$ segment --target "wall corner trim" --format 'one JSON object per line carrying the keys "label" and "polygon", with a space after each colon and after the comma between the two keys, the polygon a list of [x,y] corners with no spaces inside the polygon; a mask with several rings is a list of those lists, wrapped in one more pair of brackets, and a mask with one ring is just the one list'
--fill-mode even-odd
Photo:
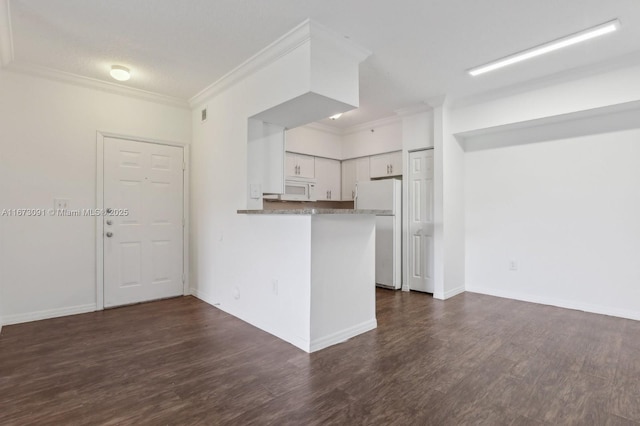
{"label": "wall corner trim", "polygon": [[186,100],[179,99],[174,97],[121,85],[88,77],[82,76],[37,65],[14,61],[6,67],[6,70],[70,84],[124,96],[136,98],[148,101],[172,106],[188,110],[189,106]]}
{"label": "wall corner trim", "polygon": [[194,108],[201,103],[225,90],[244,78],[267,66],[288,53],[307,42],[311,40],[310,20],[307,19],[254,55],[224,75],[216,81],[189,99],[190,106]]}
{"label": "wall corner trim", "polygon": [[310,41],[314,38],[330,41],[344,52],[360,62],[372,54],[371,52],[356,44],[327,28],[310,19],[307,19],[251,57],[246,60],[188,100],[190,105],[193,109],[208,99],[220,93],[250,75],[274,62],[300,46]]}

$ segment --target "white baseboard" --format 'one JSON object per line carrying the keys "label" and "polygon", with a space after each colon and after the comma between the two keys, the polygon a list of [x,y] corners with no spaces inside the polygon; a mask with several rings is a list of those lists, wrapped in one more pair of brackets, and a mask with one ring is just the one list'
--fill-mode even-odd
{"label": "white baseboard", "polygon": [[281,333],[277,330],[273,330],[269,328],[265,328],[262,324],[258,324],[246,317],[228,309],[219,302],[214,299],[212,295],[195,288],[191,288],[191,294],[195,297],[214,307],[247,323],[278,338],[295,346],[300,349],[304,350],[306,352],[310,352],[309,347],[309,341],[295,336],[291,336]]}
{"label": "white baseboard", "polygon": [[528,302],[559,307],[569,309],[578,310],[586,312],[611,316],[635,320],[640,320],[640,311],[616,308],[580,302],[523,293],[483,287],[479,286],[467,285],[466,291],[476,293],[517,300]]}
{"label": "white baseboard", "polygon": [[309,352],[314,352],[336,344],[341,343],[349,339],[358,335],[377,328],[377,320],[374,318],[370,320],[356,325],[324,337],[312,340]]}
{"label": "white baseboard", "polygon": [[3,325],[9,325],[41,320],[54,318],[85,313],[96,311],[96,303],[92,304],[82,305],[41,311],[10,315],[4,315],[1,320]]}
{"label": "white baseboard", "polygon": [[213,306],[217,306],[218,302],[215,302],[213,297],[209,294],[203,291],[193,287],[191,287],[190,290],[190,294],[199,299]]}
{"label": "white baseboard", "polygon": [[433,297],[436,299],[445,300],[455,296],[464,292],[465,292],[465,286],[461,286],[456,288],[443,293],[444,292],[434,292],[434,293]]}

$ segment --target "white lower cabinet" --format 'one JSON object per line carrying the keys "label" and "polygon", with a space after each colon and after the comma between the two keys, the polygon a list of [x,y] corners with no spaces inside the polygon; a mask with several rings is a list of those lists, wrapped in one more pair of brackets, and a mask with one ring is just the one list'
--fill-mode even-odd
{"label": "white lower cabinet", "polygon": [[315,162],[316,188],[316,192],[317,200],[339,201],[341,198],[341,161],[324,158],[316,157]]}

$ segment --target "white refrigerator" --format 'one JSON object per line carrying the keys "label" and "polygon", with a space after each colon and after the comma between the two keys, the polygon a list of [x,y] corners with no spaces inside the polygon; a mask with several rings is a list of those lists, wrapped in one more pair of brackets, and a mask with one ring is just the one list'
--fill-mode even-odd
{"label": "white refrigerator", "polygon": [[402,205],[401,201],[402,193],[402,181],[397,179],[386,179],[372,181],[358,182],[356,186],[356,192],[355,209],[372,209],[391,210],[391,215],[378,215],[376,219],[376,285],[387,288],[400,289],[402,280],[401,236],[402,230]]}

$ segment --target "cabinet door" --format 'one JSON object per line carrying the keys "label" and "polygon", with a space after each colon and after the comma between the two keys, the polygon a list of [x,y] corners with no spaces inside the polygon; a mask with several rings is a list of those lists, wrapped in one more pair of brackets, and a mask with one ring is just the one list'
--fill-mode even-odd
{"label": "cabinet door", "polygon": [[[342,200],[353,200],[354,198],[355,185],[357,181],[357,160],[353,159],[354,160],[346,160],[342,162],[342,195],[341,193]],[[369,173],[368,166],[368,161],[367,164],[367,177]]]}
{"label": "cabinet door", "polygon": [[340,200],[340,177],[341,173],[340,168],[340,162],[336,160],[315,157],[316,183],[316,194],[318,200],[334,200],[332,201]]}
{"label": "cabinet door", "polygon": [[382,154],[376,155],[370,157],[370,178],[376,178],[389,176],[389,170],[390,172],[389,164],[389,154]]}
{"label": "cabinet door", "polygon": [[328,178],[327,180],[328,184],[329,195],[329,199],[333,201],[337,201],[341,200],[341,172],[340,161],[334,160],[327,160],[326,166]]}
{"label": "cabinet door", "polygon": [[315,162],[313,156],[303,155],[297,155],[298,177],[307,178],[311,178],[311,179],[316,177],[315,172]]}
{"label": "cabinet door", "polygon": [[398,176],[403,174],[403,170],[402,151],[399,151],[388,154],[389,158],[390,171],[390,175],[394,176]]}
{"label": "cabinet door", "polygon": [[288,177],[294,177],[292,178],[298,177],[297,172],[297,161],[296,155],[288,152],[286,152],[285,155],[285,176]]}
{"label": "cabinet door", "polygon": [[370,177],[375,178],[393,176],[402,175],[402,152],[400,151],[390,153],[375,155],[370,157]]}
{"label": "cabinet door", "polygon": [[[370,181],[370,157],[363,157],[355,160],[356,164],[356,182],[354,183],[365,181]],[[355,190],[355,185],[354,188]]]}

